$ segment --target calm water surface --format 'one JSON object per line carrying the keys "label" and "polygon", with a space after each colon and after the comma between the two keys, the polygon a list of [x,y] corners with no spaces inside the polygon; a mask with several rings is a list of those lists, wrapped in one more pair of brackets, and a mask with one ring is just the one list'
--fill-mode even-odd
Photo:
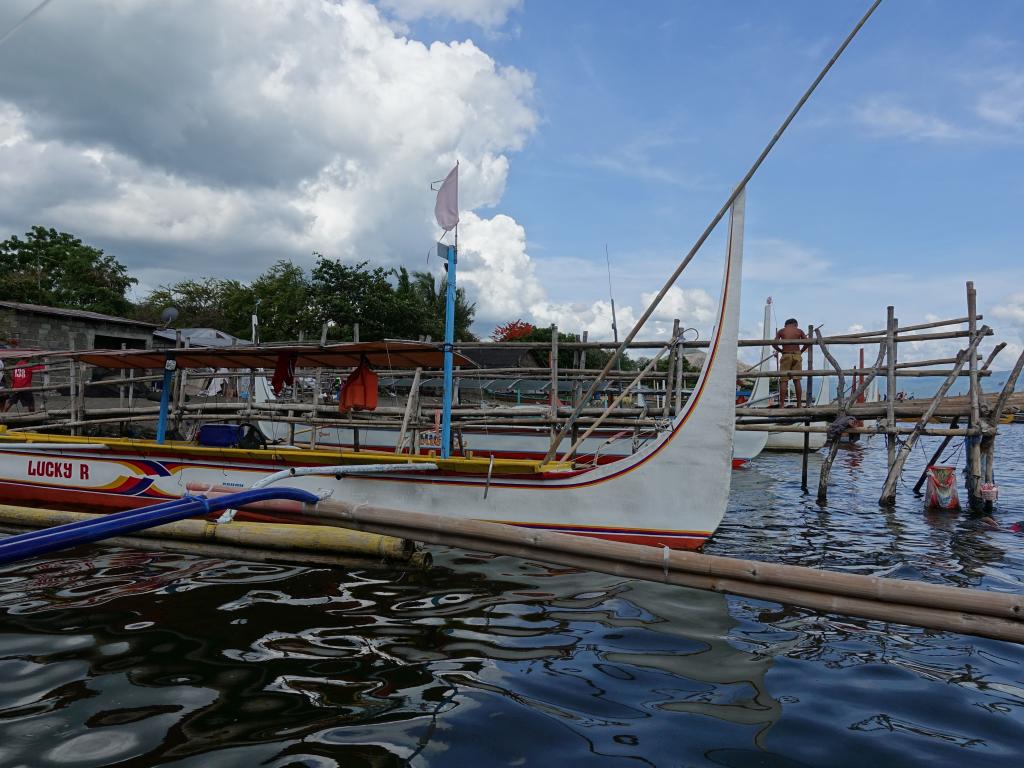
{"label": "calm water surface", "polygon": [[[435,551],[435,567],[427,573],[350,572],[263,565],[88,547],[66,557],[0,568],[0,766],[298,766],[487,765],[830,766],[898,765],[1017,766],[1024,764],[1024,648],[1006,643],[799,610],[772,604],[450,550]],[[896,510],[882,511],[876,505],[884,473],[884,444],[877,438],[839,455],[830,505],[823,509],[799,492],[799,456],[765,455],[735,475],[730,511],[707,552],[1018,593],[1024,586],[1024,535],[986,529],[962,515],[925,515],[909,491],[925,459],[916,450]],[[1010,425],[999,440],[1000,522],[1024,519],[1024,427]]]}

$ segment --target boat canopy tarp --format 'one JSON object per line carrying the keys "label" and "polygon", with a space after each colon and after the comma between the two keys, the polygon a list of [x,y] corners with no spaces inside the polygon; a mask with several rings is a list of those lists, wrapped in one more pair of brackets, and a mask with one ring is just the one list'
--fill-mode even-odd
{"label": "boat canopy tarp", "polygon": [[[296,368],[345,368],[357,366],[364,357],[374,369],[442,368],[444,353],[441,345],[423,342],[386,340],[373,342],[343,343],[323,346],[315,345],[243,346],[208,348],[173,348],[157,350],[96,350],[70,353],[69,357],[100,367],[115,369],[162,369],[168,357],[175,359],[180,368],[274,368],[280,354],[294,354]],[[476,367],[472,360],[458,353],[454,353],[454,365]]]}
{"label": "boat canopy tarp", "polygon": [[31,348],[9,347],[0,348],[0,361],[17,360],[22,358],[29,359],[52,355],[58,355],[63,353]]}

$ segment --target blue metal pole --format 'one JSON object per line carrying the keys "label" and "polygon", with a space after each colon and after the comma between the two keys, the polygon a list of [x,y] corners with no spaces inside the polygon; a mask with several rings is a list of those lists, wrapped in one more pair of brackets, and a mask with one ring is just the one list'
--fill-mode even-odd
{"label": "blue metal pole", "polygon": [[451,456],[451,414],[453,398],[453,350],[455,318],[457,248],[453,245],[449,245],[447,253],[448,270],[447,275],[447,283],[443,380],[444,384],[442,413],[441,458],[446,459]]}
{"label": "blue metal pole", "polygon": [[97,541],[196,516],[266,500],[288,500],[311,504],[318,502],[320,497],[307,491],[285,487],[251,489],[210,499],[200,496],[188,496],[168,502],[91,519],[20,534],[0,540],[0,565]]}
{"label": "blue metal pole", "polygon": [[176,365],[176,361],[169,356],[165,361],[161,394],[160,409],[158,422],[156,439],[158,444],[163,444],[165,441],[170,399],[170,395],[173,383],[173,376]]}

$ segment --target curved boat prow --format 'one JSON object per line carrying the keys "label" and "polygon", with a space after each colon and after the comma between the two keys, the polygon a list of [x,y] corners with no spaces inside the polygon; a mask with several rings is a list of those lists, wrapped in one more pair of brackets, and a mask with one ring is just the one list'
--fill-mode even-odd
{"label": "curved boat prow", "polygon": [[[100,508],[128,508],[180,496],[193,485],[247,488],[280,469],[307,468],[289,480],[290,486],[350,502],[547,529],[621,541],[683,549],[697,548],[715,531],[727,508],[731,477],[744,208],[742,192],[732,205],[720,303],[703,369],[685,406],[663,432],[632,454],[614,462],[593,466],[535,460],[489,460],[481,456],[429,460],[430,468],[412,466],[428,457],[302,450],[279,446],[269,450],[111,439],[97,452],[86,438],[51,436],[48,441],[63,444],[38,450],[21,447],[0,452],[0,483],[11,498],[27,498]],[[336,476],[333,465],[404,462],[408,469]],[[271,400],[259,376],[253,399]]]}
{"label": "curved boat prow", "polygon": [[426,489],[422,480],[360,477],[346,485],[346,497],[357,501],[432,512],[554,530],[628,542],[688,549],[697,548],[714,532],[726,511],[731,483],[737,349],[742,268],[745,194],[741,192],[732,206],[718,315],[702,370],[691,395],[668,429],[631,455],[615,462],[584,469],[558,462],[540,466],[542,477],[479,478],[434,476]]}

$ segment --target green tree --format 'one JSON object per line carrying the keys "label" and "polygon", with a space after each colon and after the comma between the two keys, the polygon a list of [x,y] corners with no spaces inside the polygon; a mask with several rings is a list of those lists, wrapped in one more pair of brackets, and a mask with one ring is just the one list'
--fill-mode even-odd
{"label": "green tree", "polygon": [[117,259],[100,249],[86,245],[77,236],[35,225],[23,240],[15,235],[0,244],[0,295],[10,300],[58,307],[80,309],[121,316],[129,312],[133,306],[126,296],[128,289],[138,282]]}
{"label": "green tree", "polygon": [[[444,339],[447,295],[447,278],[442,278],[438,283],[432,274],[423,272],[414,272],[410,276],[404,268],[398,272],[398,281],[395,291],[399,306],[412,309],[417,319],[417,335],[428,335],[435,341]],[[476,305],[468,301],[464,288],[456,288],[454,337],[456,341],[467,341],[476,340],[470,329],[475,315]]]}
{"label": "green tree", "polygon": [[[431,274],[420,272],[409,273],[404,267],[397,271],[380,267],[369,268],[368,261],[350,265],[316,254],[318,261],[312,272],[310,283],[315,316],[322,322],[329,322],[336,330],[332,335],[351,340],[351,326],[359,322],[361,340],[375,340],[385,338],[413,338],[428,336],[437,341],[444,338],[445,303],[447,286],[443,279],[439,285]],[[457,340],[475,340],[470,330],[475,312],[475,304],[468,302],[464,289],[456,290],[456,321],[455,336]]]}
{"label": "green tree", "polygon": [[310,281],[301,267],[284,260],[280,260],[256,279],[249,288],[255,306],[257,301],[261,341],[275,341],[296,340],[302,331],[311,338],[318,337],[319,322]]}
{"label": "green tree", "polygon": [[176,307],[180,313],[176,324],[185,327],[213,327],[245,339],[249,338],[251,323],[250,318],[255,302],[251,287],[234,280],[206,278],[184,280],[168,286],[163,286],[150,293],[136,309],[136,317],[151,322],[160,322],[160,314],[167,307]]}
{"label": "green tree", "polygon": [[[316,254],[318,260],[310,274],[289,261],[280,260],[250,284],[217,278],[184,280],[155,290],[136,308],[136,317],[156,323],[165,307],[175,306],[179,311],[178,325],[216,328],[246,339],[250,338],[251,314],[258,307],[261,341],[296,340],[302,332],[311,340],[319,338],[319,328],[324,322],[329,324],[329,336],[334,339],[351,340],[353,323],[359,323],[361,340],[429,336],[436,341],[444,338],[446,282],[436,283],[432,274],[367,266],[367,262],[349,265]],[[456,339],[474,340],[470,330],[476,306],[467,300],[464,290],[458,289],[456,304]]]}
{"label": "green tree", "polygon": [[[552,337],[551,326],[546,327],[537,327],[521,338],[522,341],[551,343]],[[560,369],[567,369],[575,367],[574,357],[576,350],[571,350],[559,347],[558,364]],[[576,342],[580,340],[577,335],[558,332],[558,342]],[[550,351],[536,350],[535,357],[543,364],[549,364]]]}
{"label": "green tree", "polygon": [[310,281],[315,316],[321,323],[326,322],[333,326],[335,335],[343,339],[351,339],[351,328],[354,323],[360,323],[360,340],[374,340],[397,335],[391,323],[396,317],[394,302],[394,289],[389,279],[394,271],[380,267],[368,268],[368,261],[350,265],[316,254],[317,260]]}

